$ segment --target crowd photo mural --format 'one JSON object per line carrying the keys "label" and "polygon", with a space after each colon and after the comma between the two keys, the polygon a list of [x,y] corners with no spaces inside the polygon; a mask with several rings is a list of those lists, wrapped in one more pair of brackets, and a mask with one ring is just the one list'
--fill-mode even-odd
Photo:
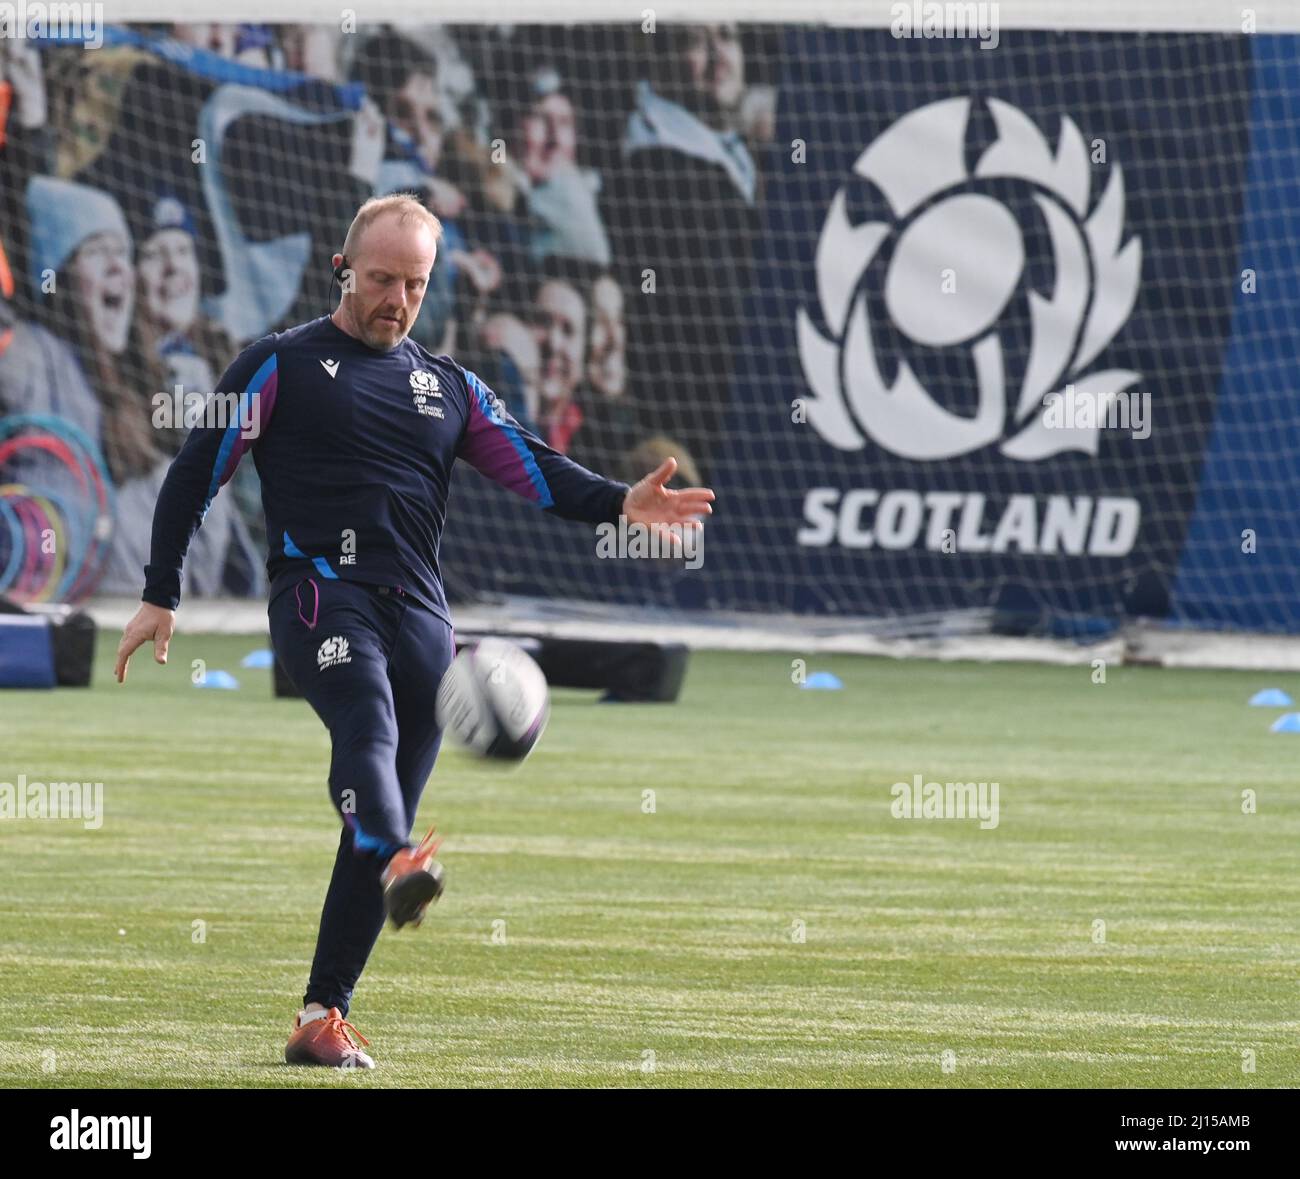
{"label": "crowd photo mural", "polygon": [[[0,591],[19,601],[78,601],[93,592],[137,595],[149,550],[152,507],[168,465],[237,351],[266,334],[329,313],[338,302],[328,266],[358,206],[370,195],[413,192],[443,221],[444,240],[412,338],[480,375],[520,422],[558,451],[610,476],[631,481],[674,454],[683,484],[707,479],[728,387],[762,184],[757,158],[772,135],[776,93],[764,73],[765,37],[726,26],[683,27],[648,37],[638,29],[179,24],[107,28],[101,45],[6,39],[0,47],[3,351],[0,355]],[[255,595],[265,590],[265,543],[255,467],[246,462],[209,510],[186,565],[186,595]],[[476,542],[502,521],[486,483],[463,492],[461,533]],[[517,522],[492,550],[502,575],[524,564],[502,547],[548,541]],[[492,579],[491,561],[481,562],[473,581]]]}
{"label": "crowd photo mural", "polygon": [[[332,312],[339,299],[330,264],[360,203],[375,194],[414,193],[446,229],[412,338],[478,374],[527,429],[582,464],[629,483],[675,455],[680,484],[714,486],[718,508],[698,560],[607,560],[589,531],[509,502],[511,494],[468,469],[456,471],[440,562],[452,600],[518,594],[632,605],[944,620],[955,613],[1085,635],[1135,616],[1271,630],[1300,630],[1294,585],[1300,540],[1294,365],[1300,350],[1300,230],[1293,164],[1300,54],[1291,35],[1001,30],[996,45],[975,37],[907,38],[888,28],[660,23],[456,26],[188,24],[106,27],[100,46],[31,37],[0,42],[0,594],[27,603],[140,592],[157,488],[204,400],[240,349],[270,333]],[[186,565],[185,596],[262,594],[266,549],[255,463],[246,462],[212,504]],[[1244,553],[1244,531],[1268,538]]]}

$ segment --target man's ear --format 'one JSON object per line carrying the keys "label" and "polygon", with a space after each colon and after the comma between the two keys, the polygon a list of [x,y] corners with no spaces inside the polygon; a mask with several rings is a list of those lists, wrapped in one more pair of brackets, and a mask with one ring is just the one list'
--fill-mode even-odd
{"label": "man's ear", "polygon": [[344,294],[352,293],[355,289],[355,275],[345,255],[341,254],[334,255],[335,263],[333,271],[333,278],[338,284]]}

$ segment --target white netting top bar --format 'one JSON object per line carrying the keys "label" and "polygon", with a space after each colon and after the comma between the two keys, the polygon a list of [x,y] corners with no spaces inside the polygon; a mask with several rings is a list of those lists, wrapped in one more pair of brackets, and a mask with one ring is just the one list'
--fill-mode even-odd
{"label": "white netting top bar", "polygon": [[[833,23],[841,26],[888,27],[895,16],[896,0],[808,0],[793,6],[788,0],[673,0],[652,4],[630,0],[444,0],[435,4],[422,0],[373,0],[365,4],[342,5],[324,0],[289,0],[268,4],[263,0],[201,0],[186,7],[187,20],[335,22],[350,8],[358,22],[461,23],[627,22],[640,24],[646,11],[652,10],[657,20]],[[1300,31],[1300,4],[1295,0],[1260,0],[1248,5],[1235,0],[1037,0],[1002,0],[998,3],[963,4],[959,7],[996,9],[1001,26],[1010,29],[1059,29],[1242,32],[1246,12],[1253,13],[1256,30],[1263,32]],[[113,21],[173,21],[178,14],[174,0],[116,0],[103,5],[106,20]],[[925,3],[919,0],[910,7],[924,9]]]}

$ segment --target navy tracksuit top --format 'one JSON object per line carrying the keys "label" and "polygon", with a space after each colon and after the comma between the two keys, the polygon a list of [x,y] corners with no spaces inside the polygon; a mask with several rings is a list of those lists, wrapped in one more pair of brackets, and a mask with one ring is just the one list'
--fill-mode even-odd
{"label": "navy tracksuit top", "polygon": [[558,453],[517,423],[486,384],[446,356],[435,356],[408,338],[390,351],[377,351],[341,330],[327,315],[247,346],[223,374],[217,393],[238,396],[239,413],[195,426],[171,465],[156,504],[143,600],[173,610],[179,603],[183,557],[214,496],[250,449],[260,478],[269,546],[270,597],[307,576],[398,587],[450,622],[438,561],[453,462],[457,457],[541,508],[568,519],[597,523],[617,521],[628,485],[602,478]]}

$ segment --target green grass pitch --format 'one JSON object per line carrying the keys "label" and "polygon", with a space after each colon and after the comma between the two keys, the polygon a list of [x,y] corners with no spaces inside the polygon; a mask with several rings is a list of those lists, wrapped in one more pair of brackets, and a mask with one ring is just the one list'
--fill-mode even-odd
{"label": "green grass pitch", "polygon": [[[1091,668],[808,658],[845,681],[838,694],[797,689],[789,654],[696,654],[676,706],[602,706],[593,693],[555,692],[550,728],[527,765],[506,773],[447,748],[426,791],[418,835],[434,820],[446,833],[447,892],[418,931],[383,932],[352,1006],[380,1067],[365,1074],[287,1068],[280,1055],[304,984],[339,826],[326,794],[327,737],[305,702],[273,700],[268,675],[237,666],[259,639],[180,634],[165,670],[140,652],[125,688],[110,681],[116,635],[102,634],[93,689],[0,694],[0,779],[103,781],[106,817],[99,831],[72,821],[0,820],[0,1085],[28,1087],[613,1086],[1268,1087],[1300,1085],[1299,738],[1268,733],[1272,712],[1245,706],[1249,694],[1279,676],[1113,667],[1094,685]],[[894,819],[890,786],[920,773],[928,780],[998,781],[1000,824]],[[238,674],[240,692],[198,691],[190,685],[191,659]]]}

